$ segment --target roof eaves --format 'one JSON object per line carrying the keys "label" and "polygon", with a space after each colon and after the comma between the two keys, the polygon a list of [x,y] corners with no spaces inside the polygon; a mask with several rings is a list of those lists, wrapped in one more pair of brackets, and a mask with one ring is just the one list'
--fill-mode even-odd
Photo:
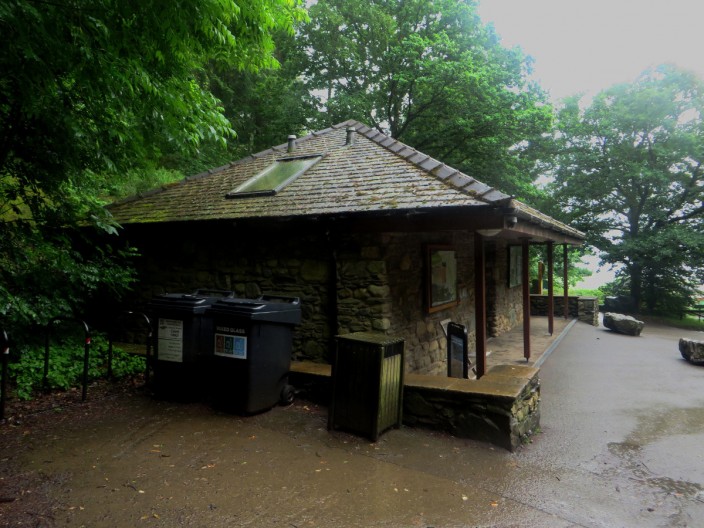
{"label": "roof eaves", "polygon": [[519,216],[531,222],[554,230],[581,240],[586,240],[586,234],[543,213],[525,204],[516,200],[511,200],[510,205]]}
{"label": "roof eaves", "polygon": [[492,188],[485,193],[481,196],[482,198],[492,202],[507,202],[511,200],[511,197],[500,191]]}

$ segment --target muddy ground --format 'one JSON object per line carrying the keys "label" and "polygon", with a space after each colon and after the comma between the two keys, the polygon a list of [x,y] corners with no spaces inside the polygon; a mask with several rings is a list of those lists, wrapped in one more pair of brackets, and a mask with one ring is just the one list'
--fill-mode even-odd
{"label": "muddy ground", "polygon": [[142,387],[143,379],[137,378],[118,382],[99,381],[91,385],[87,401],[82,403],[80,390],[58,391],[38,395],[32,401],[10,400],[6,405],[5,418],[0,424],[0,526],[17,526],[46,527],[55,526],[55,510],[57,503],[51,496],[53,490],[61,487],[64,479],[59,475],[51,475],[21,467],[21,460],[39,446],[55,441],[63,431],[87,428],[125,410],[123,400],[147,394]]}
{"label": "muddy ground", "polygon": [[[617,335],[602,328],[576,325],[542,366],[542,431],[516,453],[431,431],[404,427],[384,433],[377,443],[341,432],[327,430],[327,409],[302,400],[249,418],[222,413],[201,404],[184,404],[156,400],[137,386],[102,383],[90,389],[87,403],[80,403],[80,391],[42,400],[22,409],[9,407],[10,420],[0,427],[0,526],[143,527],[395,527],[448,528],[473,527],[527,528],[704,527],[704,367],[691,366],[679,357],[676,339],[687,332],[649,327],[640,338]],[[701,332],[688,334],[701,340]]]}

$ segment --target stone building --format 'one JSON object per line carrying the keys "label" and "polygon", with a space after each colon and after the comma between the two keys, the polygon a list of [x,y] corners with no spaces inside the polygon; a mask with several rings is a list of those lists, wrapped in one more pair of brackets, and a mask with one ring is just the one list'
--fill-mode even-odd
{"label": "stone building", "polygon": [[477,349],[477,359],[484,358],[486,337],[501,334],[530,316],[524,251],[529,244],[572,245],[582,244],[583,234],[446,165],[356,121],[348,121],[196,176],[115,204],[108,209],[125,230],[125,236],[143,255],[138,263],[143,301],[158,293],[190,291],[200,287],[233,290],[237,296],[253,298],[265,293],[301,297],[303,320],[295,335],[294,358],[327,362],[335,335],[371,329],[406,339],[406,371],[427,374],[446,372],[445,336],[441,323],[450,320],[468,327],[471,350]]}

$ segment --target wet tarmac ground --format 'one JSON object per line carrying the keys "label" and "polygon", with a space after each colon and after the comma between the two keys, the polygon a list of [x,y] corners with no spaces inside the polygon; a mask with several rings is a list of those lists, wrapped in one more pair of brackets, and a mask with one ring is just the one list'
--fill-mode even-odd
{"label": "wet tarmac ground", "polygon": [[[0,448],[3,467],[0,496],[13,492],[17,500],[12,505],[0,504],[0,526],[57,526],[116,527],[445,527],[704,527],[704,369],[682,361],[676,345],[680,335],[704,340],[703,334],[647,325],[641,337],[626,337],[581,323],[574,325],[542,365],[542,431],[516,453],[435,432],[405,427],[382,435],[377,443],[341,432],[327,432],[327,409],[302,401],[248,418],[219,413],[201,404],[173,404],[134,394],[104,402],[108,412],[97,419],[57,420],[57,427],[25,432],[19,449]],[[49,509],[12,518],[33,495],[44,495]],[[20,493],[9,484],[16,478],[34,486]]]}

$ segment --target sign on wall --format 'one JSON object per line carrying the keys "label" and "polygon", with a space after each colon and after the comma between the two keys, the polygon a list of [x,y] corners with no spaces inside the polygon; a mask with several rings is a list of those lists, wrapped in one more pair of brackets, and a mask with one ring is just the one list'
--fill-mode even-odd
{"label": "sign on wall", "polygon": [[508,287],[511,288],[521,285],[522,281],[522,246],[509,246],[508,260],[509,258],[508,267]]}
{"label": "sign on wall", "polygon": [[458,275],[456,253],[452,246],[438,246],[432,245],[426,247],[426,285],[427,309],[430,314],[459,304],[457,281]]}

